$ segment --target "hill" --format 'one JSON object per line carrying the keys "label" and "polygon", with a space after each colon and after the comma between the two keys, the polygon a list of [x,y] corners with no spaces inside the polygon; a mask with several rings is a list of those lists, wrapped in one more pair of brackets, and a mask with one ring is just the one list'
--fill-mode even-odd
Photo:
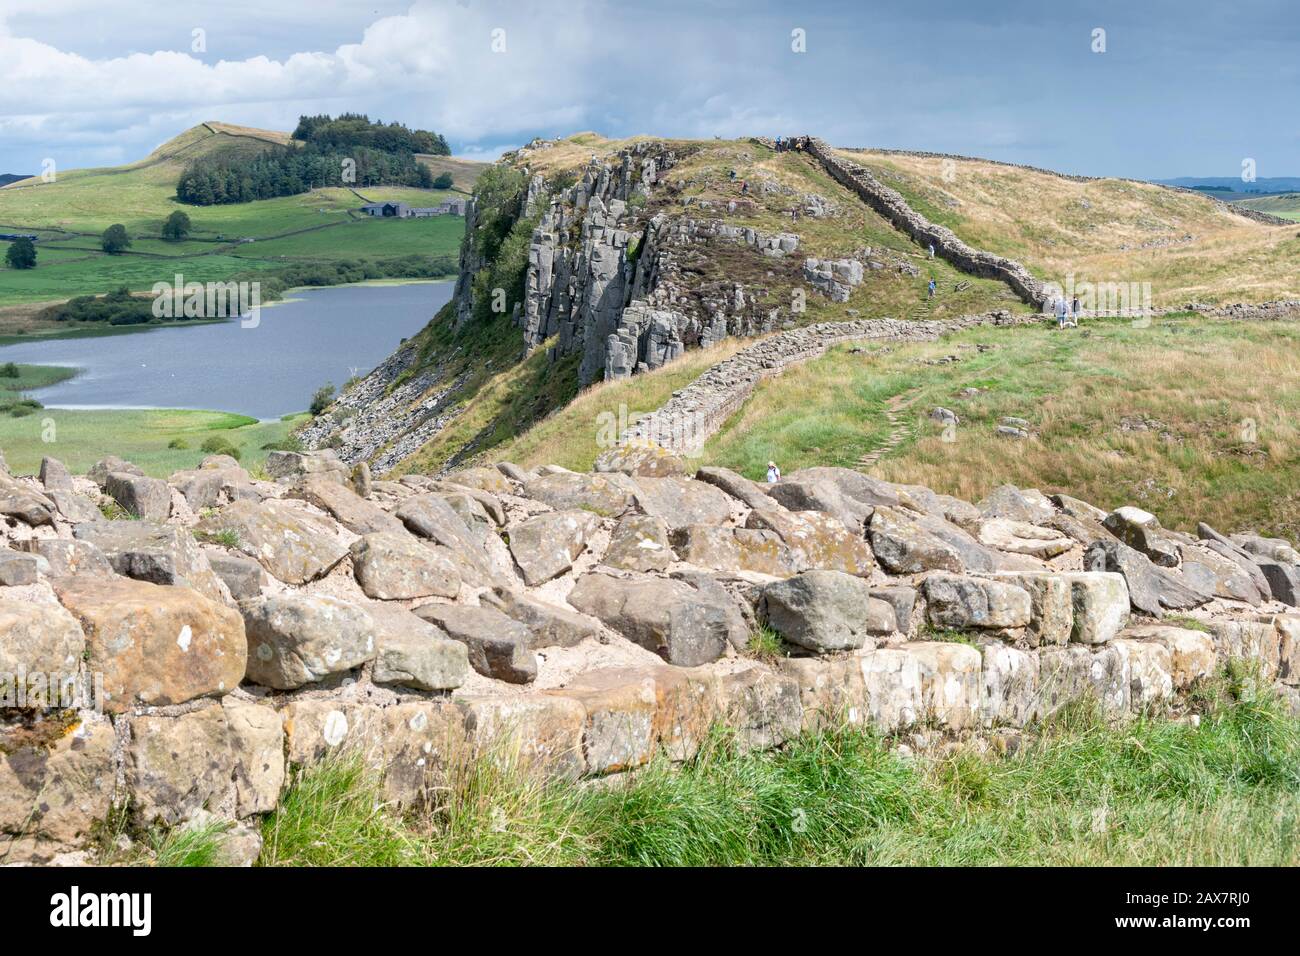
{"label": "hill", "polygon": [[[414,255],[425,258],[453,256],[464,224],[458,216],[384,222],[357,213],[364,201],[398,200],[429,207],[456,192],[392,187],[367,188],[364,195],[342,188],[317,189],[305,194],[231,205],[196,208],[176,202],[176,181],[189,162],[202,157],[252,155],[291,143],[287,133],[205,122],[164,143],[142,160],[125,166],[59,172],[55,182],[29,181],[0,191],[0,231],[39,234],[37,268],[29,271],[0,270],[0,308],[103,293],[123,285],[141,291],[182,271],[188,281],[224,280],[244,273],[271,276],[289,267],[349,260],[389,261]],[[133,238],[133,247],[125,255],[105,256],[99,246],[99,234],[113,223],[122,223]],[[167,242],[160,237],[163,221],[178,208],[192,217],[193,231],[184,242]]]}
{"label": "hill", "polygon": [[1189,302],[1217,303],[1300,298],[1300,239],[1295,232],[1248,219],[1208,196],[1129,180],[1083,178],[981,160],[891,151],[854,150],[841,153],[868,168],[927,218],[948,227],[969,244],[1019,260],[1037,276],[1061,281],[1072,274],[1077,282],[1149,282],[1156,308],[1177,308]]}
{"label": "hill", "polygon": [[[1024,324],[1041,279],[1151,281],[1155,306],[1300,298],[1295,230],[1237,213],[1215,199],[1174,188],[1118,180],[1090,180],[978,161],[881,152],[826,151],[835,163],[843,158],[875,172],[912,217],[953,230],[951,250],[942,243],[933,260],[918,238],[865,199],[815,155],[761,141],[612,140],[588,132],[561,140],[537,141],[505,157],[478,180],[474,229],[465,236],[456,301],[384,365],[341,396],[336,406],[303,433],[309,444],[330,444],[351,461],[366,458],[381,472],[435,472],[469,460],[509,456],[589,468],[598,450],[594,423],[602,411],[618,415],[624,423],[659,407],[745,340],[821,324],[895,319],[911,324],[887,327],[889,337],[931,341],[946,328],[968,329],[974,316],[992,335],[1021,336],[1026,342],[1053,341],[1047,330],[995,332],[996,324]],[[890,435],[883,418],[867,427],[856,414],[842,420],[851,440],[771,442],[771,452],[754,449],[749,471],[772,455],[814,464],[852,464]],[[829,407],[802,401],[786,413],[812,434],[838,427],[836,409],[855,407],[848,397],[879,388],[867,380],[824,390]],[[1230,346],[1269,363],[1268,333]],[[1063,377],[1063,386],[1090,364],[1044,367]],[[1184,396],[1195,377],[1161,382],[1174,394]],[[988,473],[974,464],[960,472],[963,480]],[[1023,262],[1027,285],[1008,284]],[[1220,369],[1230,383],[1240,370]]]}
{"label": "hill", "polygon": [[1283,194],[1236,200],[1237,205],[1284,218],[1300,221],[1300,192],[1292,192]]}

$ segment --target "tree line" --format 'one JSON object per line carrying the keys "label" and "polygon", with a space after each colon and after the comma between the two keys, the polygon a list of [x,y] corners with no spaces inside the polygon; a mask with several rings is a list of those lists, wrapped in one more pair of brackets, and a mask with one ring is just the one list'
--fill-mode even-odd
{"label": "tree line", "polygon": [[416,159],[416,153],[451,154],[446,141],[438,134],[394,124],[373,123],[363,114],[345,114],[336,119],[326,116],[302,116],[292,138],[303,145],[296,148],[274,147],[252,156],[216,155],[196,159],[184,170],[177,185],[178,200],[194,205],[229,204],[304,193],[311,189],[332,186],[368,186],[393,185],[433,188],[436,181],[428,168]]}

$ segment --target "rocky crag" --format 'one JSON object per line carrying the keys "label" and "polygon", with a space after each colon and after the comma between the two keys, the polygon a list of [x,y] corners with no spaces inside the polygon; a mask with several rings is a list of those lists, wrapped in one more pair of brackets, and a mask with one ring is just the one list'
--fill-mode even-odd
{"label": "rocky crag", "polygon": [[[684,460],[658,446],[631,443],[605,453],[595,474],[500,465],[387,482],[328,453],[273,452],[263,481],[220,455],[162,481],[110,457],[80,477],[47,458],[38,477],[0,474],[0,758],[0,858],[9,863],[79,861],[124,819],[123,841],[161,829],[225,820],[228,859],[247,862],[258,854],[257,818],[275,809],[293,772],[335,754],[357,754],[377,770],[394,809],[432,802],[462,760],[503,760],[567,780],[628,772],[657,756],[687,760],[714,724],[729,725],[744,748],[769,748],[834,720],[870,724],[907,742],[925,739],[1005,743],[1071,699],[1093,696],[1117,722],[1142,711],[1180,712],[1185,695],[1229,658],[1247,658],[1294,703],[1300,698],[1300,559],[1291,543],[1200,527],[1196,536],[1170,531],[1135,507],[1106,512],[1067,496],[1002,486],[978,505],[840,468],[812,468],[766,486],[714,467],[689,475]],[[763,628],[779,634],[785,654],[756,659],[750,639]]]}

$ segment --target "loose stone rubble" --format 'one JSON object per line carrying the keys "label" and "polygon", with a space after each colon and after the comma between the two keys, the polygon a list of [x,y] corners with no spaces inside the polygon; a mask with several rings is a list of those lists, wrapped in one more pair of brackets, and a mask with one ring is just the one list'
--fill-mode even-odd
{"label": "loose stone rubble", "polygon": [[[1300,705],[1300,558],[1293,542],[1199,526],[1195,535],[1170,530],[1136,507],[1106,512],[1068,496],[1002,486],[977,505],[841,468],[806,468],[770,488],[718,467],[692,472],[671,450],[631,447],[605,457],[597,474],[501,465],[387,483],[358,476],[330,451],[281,454],[268,481],[216,456],[166,481],[166,508],[129,462],[107,459],[82,478],[47,458],[40,478],[0,475],[8,499],[0,571],[0,861],[46,863],[83,848],[121,810],[133,835],[213,819],[246,823],[276,808],[294,767],[353,752],[381,773],[386,798],[402,809],[434,801],[452,765],[467,757],[507,761],[566,780],[630,771],[655,758],[688,759],[718,722],[745,748],[776,748],[801,731],[846,722],[959,737],[1019,729],[1084,695],[1095,698],[1110,716],[1181,709],[1186,695],[1228,658],[1252,659],[1294,705]],[[107,520],[124,499],[143,503],[141,519]],[[758,651],[776,635],[783,654]]]}

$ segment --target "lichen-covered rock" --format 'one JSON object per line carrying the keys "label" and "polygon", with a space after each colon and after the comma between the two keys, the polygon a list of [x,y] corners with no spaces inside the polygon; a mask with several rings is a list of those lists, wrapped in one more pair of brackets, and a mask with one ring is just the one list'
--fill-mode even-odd
{"label": "lichen-covered rock", "polygon": [[331,520],[321,518],[290,502],[272,499],[264,501],[239,500],[200,522],[199,529],[209,534],[232,533],[237,538],[239,550],[257,559],[272,576],[287,584],[301,585],[326,574],[349,553]]}
{"label": "lichen-covered rock", "polygon": [[208,706],[176,716],[147,714],[130,718],[131,738],[127,749],[126,776],[133,820],[137,826],[146,827],[156,824],[172,826],[185,821],[201,810],[234,803],[235,754],[224,708],[214,701]]}
{"label": "lichen-covered rock", "polygon": [[576,559],[585,550],[589,539],[599,526],[599,520],[590,512],[578,510],[565,510],[538,515],[512,527],[509,533],[509,545],[511,553],[523,576],[526,584],[533,586],[539,585],[569,570]]}
{"label": "lichen-covered rock", "polygon": [[[503,575],[503,569],[486,546],[487,536],[481,537],[471,530],[442,494],[421,494],[406,499],[393,511],[410,532],[446,549],[457,563],[458,570],[464,582],[481,586],[493,583]],[[496,545],[503,548],[502,542],[497,538]],[[508,555],[501,563],[509,562]]]}
{"label": "lichen-covered rock", "polygon": [[429,804],[437,793],[445,792],[448,769],[464,759],[469,749],[465,738],[464,719],[461,710],[449,701],[405,701],[382,710],[383,786],[386,799],[397,808],[411,808]]}
{"label": "lichen-covered rock", "polygon": [[773,503],[768,494],[770,486],[750,480],[729,469],[718,467],[702,467],[695,473],[696,480],[711,484],[752,508],[771,507]]}
{"label": "lichen-covered rock", "polygon": [[655,743],[654,731],[657,702],[654,675],[646,670],[609,668],[584,673],[561,690],[551,693],[578,701],[583,707],[586,715],[582,741],[586,772],[595,775],[629,770],[647,763],[653,755]]}
{"label": "lichen-covered rock", "polygon": [[1115,573],[1099,571],[1071,572],[1060,575],[1070,584],[1073,615],[1072,641],[1084,644],[1102,644],[1112,639],[1127,625],[1130,612],[1130,598],[1125,577]]}
{"label": "lichen-covered rock", "polygon": [[341,461],[333,449],[323,449],[314,451],[284,451],[274,450],[269,453],[264,464],[266,472],[274,479],[294,479],[310,475],[317,475],[340,484],[349,483],[350,473],[348,466]]}
{"label": "lichen-covered rock", "polygon": [[1028,591],[1014,584],[991,579],[970,577],[936,572],[925,579],[924,586],[930,623],[937,627],[963,629],[1009,630],[1027,627],[1031,619],[1032,602]]}
{"label": "lichen-covered rock", "polygon": [[1271,620],[1259,621],[1231,621],[1219,620],[1209,623],[1210,632],[1219,660],[1238,659],[1259,662],[1262,676],[1271,680],[1279,671],[1281,637]]}
{"label": "lichen-covered rock", "polygon": [[500,470],[493,467],[468,467],[450,473],[447,477],[447,481],[465,487],[497,495],[514,493],[514,489],[510,481]]}
{"label": "lichen-covered rock", "polygon": [[731,572],[752,572],[785,578],[805,568],[798,556],[782,540],[775,531],[707,525],[691,525],[679,531],[676,536],[676,549],[680,560],[706,569]]}
{"label": "lichen-covered rock", "polygon": [[652,477],[668,477],[689,475],[690,470],[686,460],[654,443],[642,441],[630,441],[607,450],[598,455],[593,464],[593,471],[600,473],[616,472],[631,476]]}
{"label": "lichen-covered rock", "polygon": [[1022,727],[1037,717],[1039,690],[1039,659],[1036,653],[1015,648],[999,642],[989,642],[982,646],[981,688],[980,709],[985,726],[999,726]]}
{"label": "lichen-covered rock", "polygon": [[279,714],[269,705],[229,695],[222,699],[234,763],[234,779],[237,813],[241,817],[270,812],[276,808],[285,779],[284,734]]}
{"label": "lichen-covered rock", "polygon": [[467,645],[459,641],[452,640],[440,628],[407,610],[394,605],[374,604],[366,607],[373,621],[377,649],[372,675],[374,683],[404,686],[426,691],[449,690],[461,686],[470,670]]}
{"label": "lichen-covered rock", "polygon": [[602,559],[602,564],[615,569],[644,572],[664,570],[677,559],[670,542],[666,523],[660,518],[642,515],[626,515],[618,521],[611,535],[610,543]]}
{"label": "lichen-covered rock", "polygon": [[5,863],[47,862],[56,854],[79,848],[109,816],[114,796],[116,736],[112,724],[102,717],[87,714],[68,721],[59,714],[29,725],[15,725],[0,729],[0,857]]}
{"label": "lichen-covered rock", "polygon": [[599,622],[589,617],[533,597],[515,587],[499,586],[493,592],[480,595],[480,601],[497,609],[524,626],[529,634],[528,645],[534,649],[553,646],[568,647],[589,639],[602,640],[602,630]]}
{"label": "lichen-covered rock", "polygon": [[865,577],[870,575],[877,566],[871,548],[863,538],[848,531],[836,517],[819,512],[792,512],[782,508],[753,509],[746,520],[746,528],[774,531],[794,555],[800,566],[809,569],[834,570]]}
{"label": "lichen-covered rock", "polygon": [[711,662],[722,655],[728,643],[743,644],[748,637],[748,629],[738,609],[726,596],[702,590],[685,581],[663,579],[640,575],[621,577],[603,573],[592,573],[580,577],[567,599],[573,607],[596,618],[634,642],[660,655],[669,663],[689,667]]}
{"label": "lichen-covered rock", "polygon": [[902,575],[941,570],[959,573],[966,571],[965,563],[956,548],[920,527],[915,521],[893,508],[877,507],[871,519],[868,534],[875,557],[889,573]]}
{"label": "lichen-covered rock", "polygon": [[717,696],[719,720],[734,733],[734,740],[741,750],[764,750],[779,746],[799,734],[803,721],[800,689],[795,680],[788,676],[774,673],[764,667],[753,667],[740,671],[719,675]]}
{"label": "lichen-covered rock", "polygon": [[572,472],[560,472],[541,476],[524,484],[522,494],[559,510],[581,509],[603,517],[620,517],[632,508],[638,488],[633,478],[619,473],[600,475],[581,474]]}
{"label": "lichen-covered rock", "polygon": [[1121,541],[1145,555],[1156,565],[1172,568],[1178,566],[1180,558],[1177,542],[1164,532],[1155,516],[1136,507],[1124,506],[1110,513],[1101,523]]}
{"label": "lichen-covered rock", "polygon": [[171,510],[171,490],[169,485],[160,479],[114,471],[107,476],[104,486],[105,493],[112,497],[127,513],[150,520],[163,521],[169,517]]}
{"label": "lichen-covered rock", "polygon": [[384,735],[383,710],[374,704],[353,699],[296,698],[288,698],[278,709],[285,738],[285,754],[288,765],[306,767],[336,755],[357,755],[368,767],[382,769]]}
{"label": "lichen-covered rock", "polygon": [[330,515],[344,527],[357,534],[364,535],[382,532],[404,532],[402,521],[359,495],[349,486],[319,474],[307,475],[289,492],[290,496],[308,502]]}
{"label": "lichen-covered rock", "polygon": [[827,513],[838,519],[853,534],[861,536],[875,508],[842,493],[837,485],[827,480],[803,481],[789,479],[772,485],[768,493],[770,497],[792,512],[818,511]]}
{"label": "lichen-covered rock", "polygon": [[865,688],[860,663],[853,655],[830,657],[783,657],[776,663],[780,671],[795,680],[799,688],[803,730],[809,732],[837,729],[845,725],[862,725],[866,717],[864,708]]}
{"label": "lichen-covered rock", "polygon": [[862,579],[842,572],[813,570],[768,585],[763,589],[761,605],[768,622],[786,641],[819,653],[860,648],[876,635],[888,635],[897,628],[892,606],[871,596],[871,587]]}
{"label": "lichen-covered rock", "polygon": [[85,571],[101,574],[112,574],[114,570],[107,558],[98,547],[88,542],[59,538],[31,538],[16,544],[23,551],[37,556],[47,562],[48,569],[46,573],[52,578]]}
{"label": "lichen-covered rock", "polygon": [[500,766],[539,773],[552,778],[577,779],[586,769],[582,743],[587,722],[585,708],[579,701],[558,695],[531,695],[510,697],[467,697],[455,699],[455,703],[462,713],[468,741],[475,754]]}
{"label": "lichen-covered rock", "polygon": [[1116,645],[1121,645],[1128,651],[1130,674],[1130,705],[1135,710],[1144,711],[1157,707],[1172,697],[1174,685],[1172,655],[1167,647],[1156,641],[1133,640],[1120,637],[1115,640]]}
{"label": "lichen-covered rock", "polygon": [[1273,622],[1279,638],[1279,657],[1278,680],[1286,684],[1296,685],[1300,683],[1300,615],[1278,615]]}
{"label": "lichen-covered rock", "polygon": [[1039,650],[1040,676],[1040,715],[1047,716],[1067,703],[1090,697],[1095,700],[1108,715],[1117,716],[1125,712],[1130,704],[1131,680],[1128,650],[1124,645],[1111,643],[1096,648],[1073,644],[1062,647],[1046,647]]}
{"label": "lichen-covered rock", "polygon": [[916,724],[924,712],[920,663],[916,656],[901,648],[879,648],[863,652],[858,658],[863,678],[865,707],[869,722],[886,733]]}
{"label": "lichen-covered rock", "polygon": [[983,521],[979,526],[978,537],[981,544],[1004,552],[1026,555],[1043,559],[1049,559],[1069,551],[1074,545],[1074,540],[1058,531],[1005,518],[994,518]]}
{"label": "lichen-covered rock", "polygon": [[439,627],[452,639],[466,645],[470,664],[479,674],[512,683],[521,684],[533,682],[537,675],[537,660],[529,645],[530,636],[527,628],[493,607],[444,604],[426,604],[415,609],[415,614]]}
{"label": "lichen-covered rock", "polygon": [[1209,634],[1199,631],[1165,625],[1142,625],[1126,629],[1122,635],[1126,640],[1148,641],[1160,644],[1170,652],[1169,668],[1174,688],[1179,691],[1187,690],[1197,681],[1211,676],[1215,671],[1217,656],[1214,642]]}
{"label": "lichen-covered rock", "polygon": [[59,600],[78,621],[85,635],[88,670],[103,674],[106,711],[119,714],[137,705],[177,704],[200,697],[227,693],[237,687],[244,675],[247,651],[243,622],[235,611],[187,588],[84,573],[58,579],[54,584]]}
{"label": "lichen-covered rock", "polygon": [[41,673],[57,678],[77,675],[86,640],[76,619],[59,605],[38,603],[0,596],[0,706],[14,706],[8,685],[19,674]]}
{"label": "lichen-covered rock", "polygon": [[1083,564],[1088,571],[1120,573],[1124,578],[1133,608],[1154,617],[1161,617],[1165,610],[1185,610],[1204,604],[1210,600],[1212,595],[1195,590],[1175,576],[1175,572],[1156,566],[1143,554],[1117,540],[1100,540],[1092,542],[1085,553]]}
{"label": "lichen-covered rock", "polygon": [[251,558],[214,549],[205,549],[204,553],[212,570],[224,583],[235,601],[241,601],[258,596],[266,579],[266,575],[261,565]]}
{"label": "lichen-covered rock", "polygon": [[1071,584],[1065,577],[1051,573],[1000,572],[994,575],[995,579],[1020,587],[1029,593],[1031,601],[1030,621],[1026,631],[1027,642],[1032,646],[1056,644],[1063,644],[1069,641],[1073,630],[1073,605]]}
{"label": "lichen-covered rock", "polygon": [[58,459],[50,456],[44,456],[40,464],[38,475],[41,482],[46,491],[55,490],[62,490],[71,491],[73,487],[71,475],[65,464]]}
{"label": "lichen-covered rock", "polygon": [[108,455],[94,464],[87,473],[87,477],[102,489],[105,487],[109,474],[118,473],[143,476],[144,472],[137,466],[116,456]]}
{"label": "lichen-covered rock", "polygon": [[900,648],[915,660],[920,679],[921,720],[953,730],[962,730],[979,725],[981,710],[981,652],[966,644],[951,642],[909,642]]}
{"label": "lichen-covered rock", "polygon": [[73,530],[76,539],[92,545],[107,558],[112,567],[118,574],[150,583],[190,587],[212,600],[222,602],[227,600],[228,590],[214,571],[206,555],[192,536],[182,528],[147,520],[133,521],[111,521],[100,520],[76,525]]}
{"label": "lichen-covered rock", "polygon": [[682,477],[634,477],[636,505],[642,513],[663,519],[670,532],[694,524],[721,524],[731,517],[732,499],[714,485]]}
{"label": "lichen-covered rock", "polygon": [[436,546],[425,545],[403,529],[365,534],[351,545],[354,574],[359,585],[368,597],[378,600],[405,600],[433,596],[452,598],[459,593],[461,585],[460,575],[453,561]]}
{"label": "lichen-covered rock", "polygon": [[247,678],[254,683],[281,690],[293,689],[353,669],[374,658],[376,653],[373,618],[364,608],[334,596],[286,592],[279,594],[264,595],[241,604],[247,638]]}

